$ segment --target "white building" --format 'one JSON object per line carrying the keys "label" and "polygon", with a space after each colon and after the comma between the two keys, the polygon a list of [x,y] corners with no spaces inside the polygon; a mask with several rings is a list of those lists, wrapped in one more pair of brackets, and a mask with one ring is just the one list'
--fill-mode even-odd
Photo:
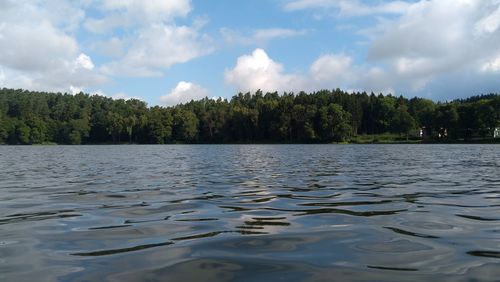
{"label": "white building", "polygon": [[500,127],[496,127],[494,130],[493,136],[495,137],[493,138],[500,138]]}

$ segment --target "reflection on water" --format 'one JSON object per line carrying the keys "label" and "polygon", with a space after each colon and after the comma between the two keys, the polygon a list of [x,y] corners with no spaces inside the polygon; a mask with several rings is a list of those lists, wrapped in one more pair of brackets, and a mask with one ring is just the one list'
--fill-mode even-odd
{"label": "reflection on water", "polygon": [[358,146],[300,145],[223,145],[219,146],[108,146],[0,147],[0,280],[63,281],[135,281],[140,280],[191,281],[254,281],[259,279],[293,281],[353,280],[415,281],[427,279],[451,281],[496,281],[500,274],[500,147],[496,145],[362,145]]}

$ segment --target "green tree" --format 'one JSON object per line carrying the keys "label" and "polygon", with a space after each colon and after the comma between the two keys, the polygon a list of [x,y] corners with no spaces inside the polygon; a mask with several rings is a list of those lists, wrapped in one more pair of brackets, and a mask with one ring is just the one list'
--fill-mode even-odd
{"label": "green tree", "polygon": [[313,93],[265,93],[258,91],[254,93],[240,93],[228,101],[221,99],[215,100],[207,98],[171,107],[147,107],[146,103],[138,100],[116,100],[106,97],[80,93],[75,95],[8,89],[2,88],[0,92],[0,143],[15,144],[33,144],[47,142],[66,144],[119,142],[123,140],[138,143],[159,143],[182,142],[190,143],[245,142],[321,142],[346,141],[355,133],[379,134],[390,130],[404,135],[414,126],[425,127],[428,133],[447,131],[449,139],[456,139],[459,135],[468,138],[479,133],[486,137],[490,135],[494,127],[500,126],[500,94],[488,94],[437,104],[430,100],[419,98],[407,99],[401,96],[397,97],[362,93],[348,93],[339,89],[318,91]]}
{"label": "green tree", "polygon": [[408,140],[410,131],[416,128],[416,123],[414,119],[410,114],[407,109],[408,108],[404,105],[400,105],[396,110],[392,119],[391,124],[392,130],[397,133],[406,135],[406,140]]}
{"label": "green tree", "polygon": [[457,108],[455,104],[451,103],[452,104],[443,104],[439,105],[436,109],[435,118],[434,123],[435,121],[435,126],[438,130],[441,135],[444,136],[446,132],[447,136],[446,137],[454,139],[457,133],[456,131],[459,119],[459,114],[458,116]]}
{"label": "green tree", "polygon": [[435,103],[431,100],[420,98],[414,98],[409,101],[409,107],[408,111],[414,118],[416,122],[417,126],[425,128],[427,134],[429,135],[432,131],[434,124],[434,118],[436,107]]}
{"label": "green tree", "polygon": [[117,113],[113,112],[109,112],[106,117],[106,128],[108,132],[112,137],[112,139],[113,143],[120,142],[120,136],[123,130],[124,126],[123,117]]}
{"label": "green tree", "polygon": [[191,143],[196,141],[198,133],[198,119],[195,114],[191,111],[187,110],[179,110],[174,113],[174,126],[173,131],[176,141]]}
{"label": "green tree", "polygon": [[30,144],[30,135],[31,131],[30,127],[26,125],[23,121],[19,121],[16,126],[16,137],[17,143],[22,144]]}
{"label": "green tree", "polygon": [[27,121],[30,128],[30,134],[29,143],[32,144],[40,144],[44,143],[47,139],[47,130],[45,122],[36,117],[32,117],[34,118],[31,118]]}
{"label": "green tree", "polygon": [[9,129],[9,122],[6,116],[1,112],[0,113],[0,144],[4,144],[7,140],[9,132],[8,127]]}
{"label": "green tree", "polygon": [[382,133],[387,132],[390,128],[390,123],[393,118],[395,111],[396,99],[392,96],[388,95],[388,96],[379,95],[374,103],[373,111],[373,115],[375,129],[375,133]]}
{"label": "green tree", "polygon": [[295,141],[302,142],[313,142],[316,138],[316,133],[314,129],[314,118],[316,114],[316,110],[315,106],[305,106],[301,104],[295,104],[292,109],[292,117],[293,137]]}
{"label": "green tree", "polygon": [[70,144],[77,145],[82,143],[83,139],[89,137],[90,129],[89,121],[87,119],[83,118],[82,119],[78,119],[72,120],[69,122],[69,132],[68,136],[69,142]]}
{"label": "green tree", "polygon": [[129,143],[132,143],[132,138],[133,130],[135,127],[138,121],[138,119],[133,115],[129,116],[125,116],[127,117],[123,118],[123,124],[125,129],[128,136]]}
{"label": "green tree", "polygon": [[342,142],[347,141],[351,136],[352,131],[352,127],[349,123],[351,118],[350,114],[344,111],[341,106],[337,104],[332,103],[327,106],[321,107],[319,111],[320,129],[322,140],[326,142],[333,142],[331,141]]}
{"label": "green tree", "polygon": [[171,142],[172,134],[173,119],[171,114],[166,110],[156,106],[151,109],[147,116],[147,119],[145,125],[146,129],[145,131],[148,137],[148,143],[163,144]]}

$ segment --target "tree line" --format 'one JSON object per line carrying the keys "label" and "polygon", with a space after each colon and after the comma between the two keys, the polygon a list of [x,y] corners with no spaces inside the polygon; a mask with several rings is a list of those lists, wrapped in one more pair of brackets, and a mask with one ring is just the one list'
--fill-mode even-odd
{"label": "tree line", "polygon": [[125,100],[81,93],[75,95],[56,93],[37,92],[2,88],[0,92],[0,144],[42,144],[46,143],[69,144],[90,144],[127,143],[150,144],[187,143],[316,143],[347,142],[359,134],[380,134],[388,132],[399,134],[405,138],[423,133],[423,138],[431,140],[438,138],[449,140],[469,140],[474,137],[491,138],[494,128],[500,126],[500,94],[481,95],[449,102],[439,102],[417,97],[410,99],[402,97],[362,92],[350,93],[339,90],[323,90],[312,93],[264,93],[260,91],[253,93],[239,93],[229,100],[221,99],[216,100],[207,98],[171,107],[148,107],[145,102],[135,99]]}

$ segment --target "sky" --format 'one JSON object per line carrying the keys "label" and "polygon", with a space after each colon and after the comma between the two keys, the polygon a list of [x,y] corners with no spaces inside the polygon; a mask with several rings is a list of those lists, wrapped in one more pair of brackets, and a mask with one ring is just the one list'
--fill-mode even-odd
{"label": "sky", "polygon": [[168,106],[203,98],[230,98],[239,92],[293,92],[340,88],[347,91],[361,91],[426,98],[441,101],[500,91],[500,0],[416,0],[410,1],[374,0],[118,0],[0,0],[0,87],[57,92],[98,94],[118,99],[138,98],[152,105]]}

